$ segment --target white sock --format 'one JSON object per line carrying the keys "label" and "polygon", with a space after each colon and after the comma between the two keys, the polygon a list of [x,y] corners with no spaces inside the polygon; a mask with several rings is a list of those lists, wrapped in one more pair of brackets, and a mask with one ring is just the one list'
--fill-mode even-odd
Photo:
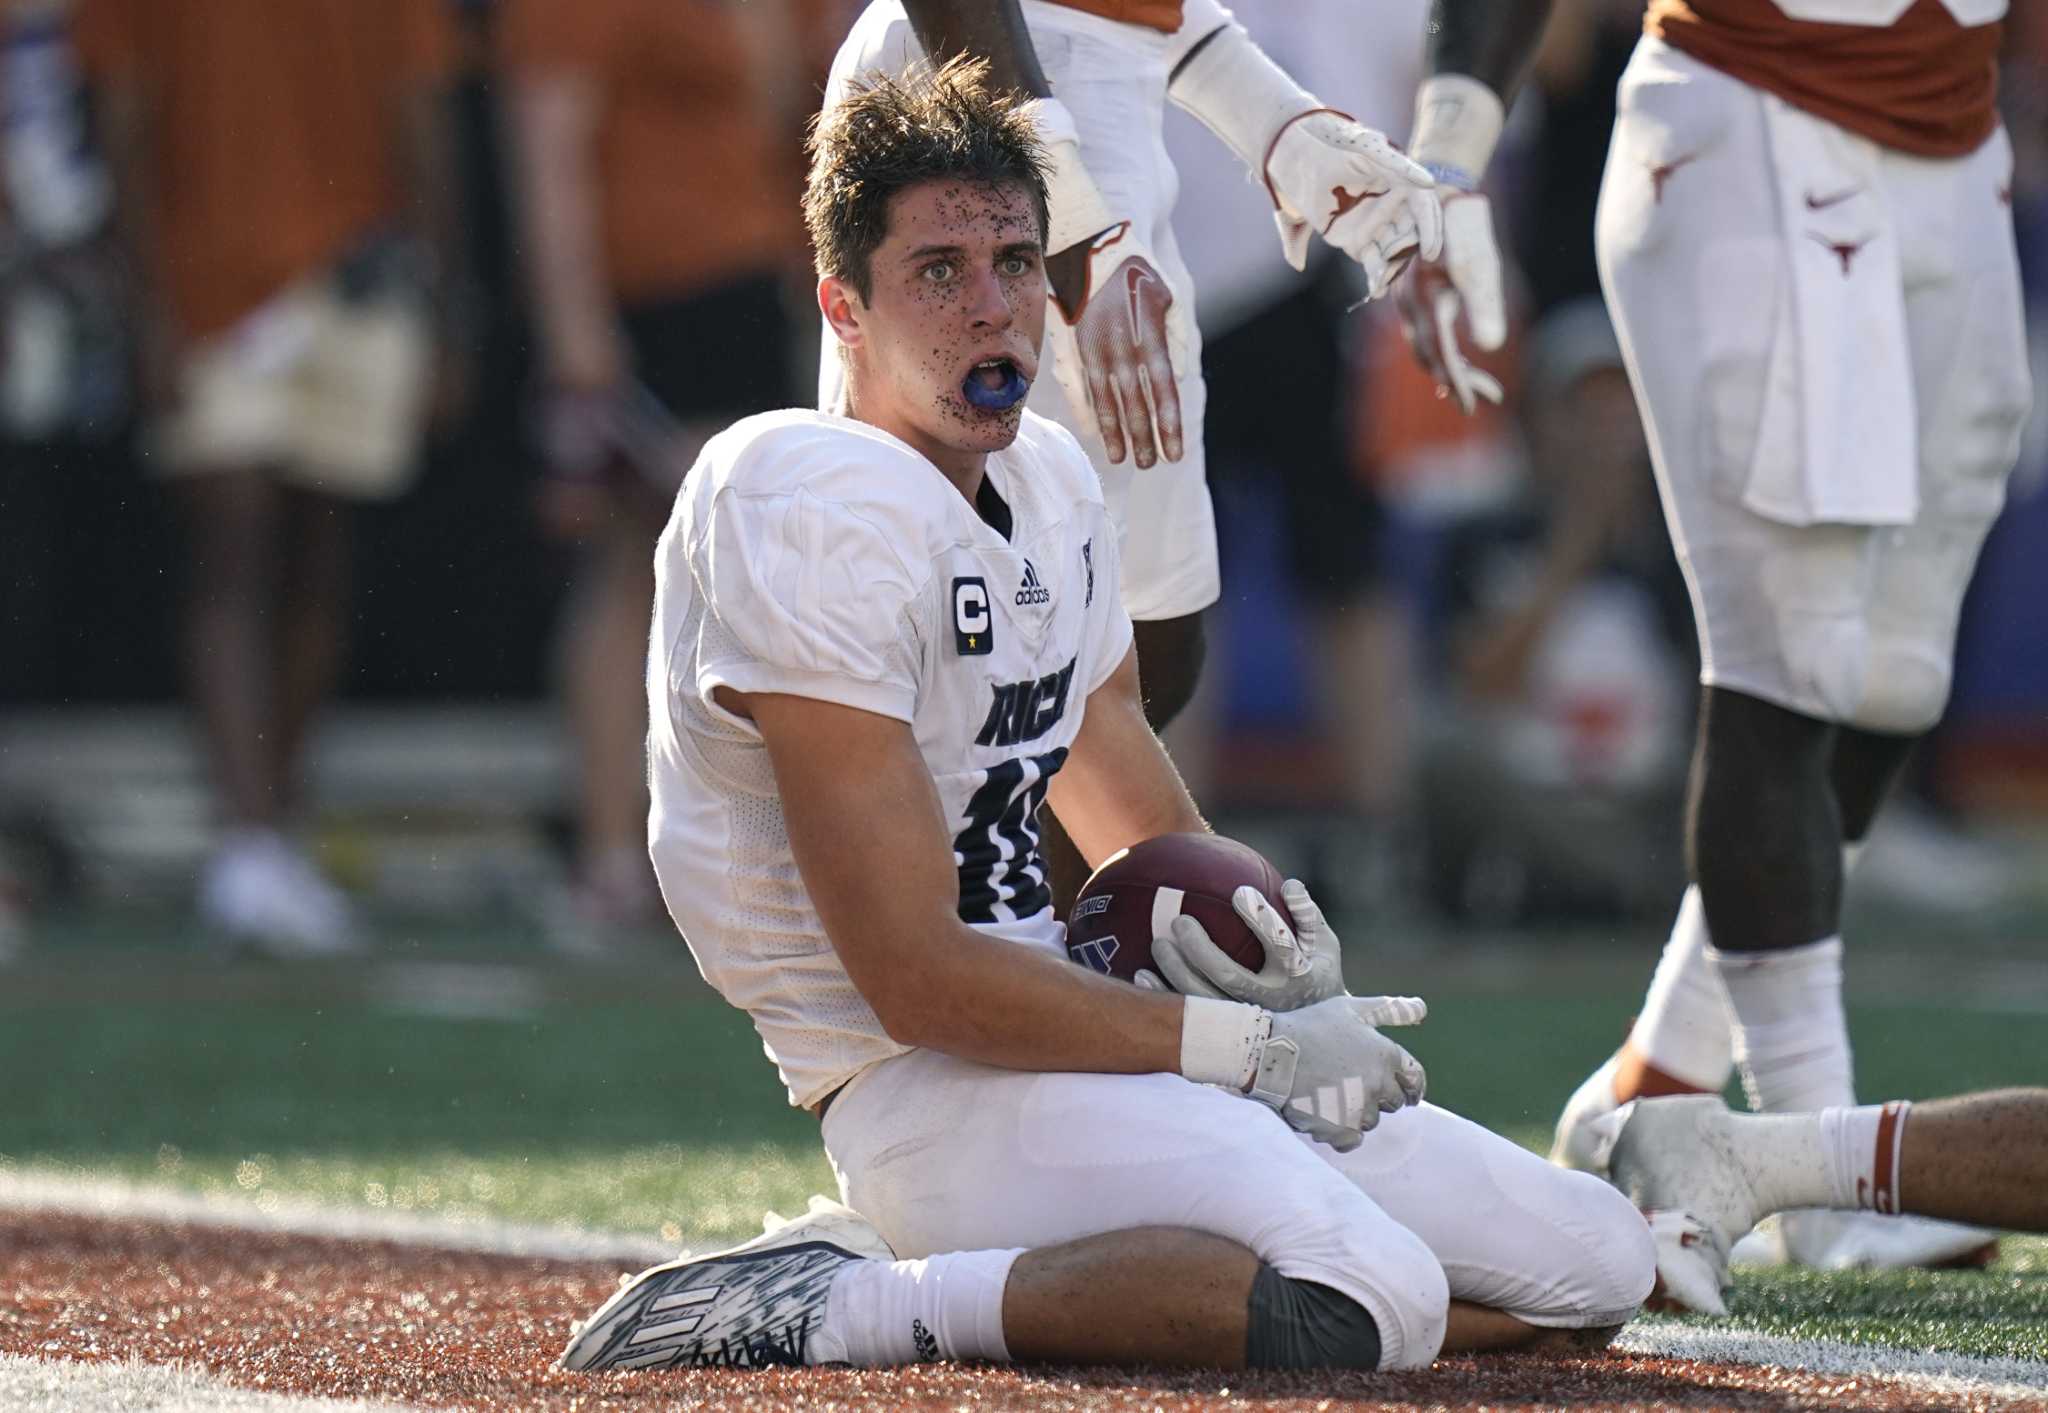
{"label": "white sock", "polygon": [[1709,935],[1697,885],[1688,888],[1629,1037],[1631,1046],[1661,1072],[1711,1094],[1724,1088],[1734,1063],[1732,1021],[1726,989],[1709,954]]}
{"label": "white sock", "polygon": [[823,1324],[811,1347],[815,1362],[842,1362],[860,1366],[895,1366],[927,1361],[976,1359],[1007,1362],[1009,1356],[1002,1325],[1003,1293],[1011,1267],[1022,1248],[941,1254],[920,1260],[888,1262],[869,1260],[852,1263],[833,1280]]}
{"label": "white sock", "polygon": [[1898,1212],[1899,1154],[1909,1104],[1903,1100],[1881,1105],[1830,1107],[1816,1113],[1758,1114],[1736,1116],[1739,1159],[1764,1212],[1819,1208]]}
{"label": "white sock", "polygon": [[1708,951],[1726,988],[1735,1021],[1735,1051],[1751,1106],[1764,1111],[1811,1111],[1854,1104],[1853,1069],[1841,992],[1842,941],[1837,935],[1801,947],[1777,951],[1734,953],[1713,948]]}
{"label": "white sock", "polygon": [[1893,1214],[1900,1212],[1901,1175],[1900,1161],[1905,1123],[1910,1111],[1910,1101],[1893,1101],[1886,1104],[1827,1108],[1819,1116],[1837,1205]]}

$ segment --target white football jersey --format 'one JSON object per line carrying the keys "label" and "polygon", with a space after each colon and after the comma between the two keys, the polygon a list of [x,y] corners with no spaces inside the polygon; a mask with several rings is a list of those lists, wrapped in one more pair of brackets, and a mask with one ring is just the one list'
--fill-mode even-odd
{"label": "white football jersey", "polygon": [[807,409],[751,416],[711,439],[688,477],[656,551],[656,607],[649,661],[652,858],[665,900],[708,982],[751,1016],[796,1105],[808,1107],[870,1064],[901,1052],[849,979],[814,910],[791,853],[768,754],[755,727],[716,705],[712,689],[796,694],[869,710],[911,724],[952,829],[962,920],[992,935],[1063,954],[1063,928],[1053,919],[1035,814],[1079,727],[1086,699],[1128,652],[1133,632],[1119,596],[1117,547],[1090,464],[1069,432],[1027,411],[1015,444],[988,457],[983,517],[927,459],[891,435],[861,422]]}

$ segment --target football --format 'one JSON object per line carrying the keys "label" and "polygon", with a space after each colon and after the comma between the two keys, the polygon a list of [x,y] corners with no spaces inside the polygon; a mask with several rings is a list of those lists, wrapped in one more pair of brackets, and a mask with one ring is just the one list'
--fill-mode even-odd
{"label": "football", "polygon": [[1072,960],[1128,982],[1145,969],[1166,980],[1153,964],[1152,943],[1180,913],[1194,917],[1223,952],[1253,971],[1264,965],[1264,945],[1232,908],[1231,898],[1240,885],[1256,886],[1283,918],[1288,915],[1280,894],[1283,880],[1278,870],[1256,850],[1236,841],[1211,834],[1175,833],[1155,837],[1110,856],[1086,881],[1070,914],[1066,943]]}

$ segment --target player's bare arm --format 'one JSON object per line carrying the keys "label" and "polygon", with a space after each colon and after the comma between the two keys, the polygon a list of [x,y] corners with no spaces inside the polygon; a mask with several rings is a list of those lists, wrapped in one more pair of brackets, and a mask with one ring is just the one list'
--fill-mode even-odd
{"label": "player's bare arm", "polygon": [[1129,651],[1107,679],[1088,697],[1083,722],[1066,762],[1052,782],[1047,800],[1090,866],[1096,866],[1117,851],[1158,835],[1179,832],[1205,832],[1208,828],[1172,762],[1143,714],[1137,653]]}
{"label": "player's bare arm", "polygon": [[904,10],[926,54],[945,57],[963,54],[989,62],[992,86],[1031,95],[1030,110],[1051,158],[1048,186],[1050,221],[1046,270],[1060,316],[1048,330],[1055,347],[1056,371],[1076,412],[1091,419],[1110,463],[1132,459],[1141,468],[1183,457],[1185,442],[1168,320],[1173,298],[1129,212],[1118,212],[1106,202],[1082,160],[1082,135],[1043,75],[1018,0],[909,0]]}
{"label": "player's bare arm", "polygon": [[895,1042],[1018,1069],[1121,1073],[1174,1072],[1180,1067],[1183,1002],[1175,996],[1144,995],[1061,960],[982,935],[958,919],[958,879],[950,838],[929,772],[908,724],[850,707],[795,696],[759,695],[724,703],[755,720],[771,758],[795,859],[825,930],[856,986]]}
{"label": "player's bare arm", "polygon": [[1502,129],[1506,110],[1529,67],[1552,8],[1551,0],[1437,0],[1432,7],[1426,78],[1419,90],[1410,152],[1436,179],[1442,193],[1444,232],[1441,258],[1420,260],[1396,298],[1415,358],[1435,377],[1441,395],[1453,395],[1468,414],[1480,400],[1499,403],[1503,393],[1497,380],[1471,362],[1461,341],[1490,352],[1504,345],[1507,329],[1501,264],[1487,198],[1478,188]]}

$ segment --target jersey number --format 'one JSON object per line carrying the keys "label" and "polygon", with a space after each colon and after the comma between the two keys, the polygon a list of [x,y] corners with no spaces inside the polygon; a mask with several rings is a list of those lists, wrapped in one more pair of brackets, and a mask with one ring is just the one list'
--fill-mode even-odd
{"label": "jersey number", "polygon": [[1066,747],[1040,755],[1013,757],[988,769],[985,780],[967,803],[964,827],[953,842],[959,878],[959,918],[969,924],[998,922],[997,904],[1006,904],[1013,919],[1029,917],[1050,904],[1050,892],[1045,880],[1046,868],[1038,852],[1037,814],[1046,797],[1050,780],[1066,759]]}

